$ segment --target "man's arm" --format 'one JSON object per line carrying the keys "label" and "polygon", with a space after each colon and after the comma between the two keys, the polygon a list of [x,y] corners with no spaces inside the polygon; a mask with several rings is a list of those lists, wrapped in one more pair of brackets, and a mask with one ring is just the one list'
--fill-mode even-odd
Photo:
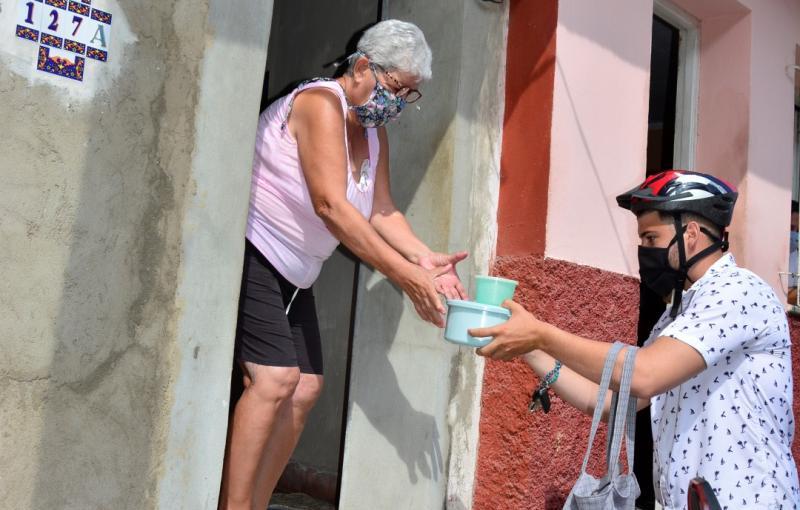
{"label": "man's arm", "polygon": [[[520,305],[512,301],[507,301],[503,304],[512,311],[512,317],[505,323],[494,327],[471,330],[470,334],[476,337],[491,336],[495,339],[488,345],[478,350],[478,354],[496,359],[507,360],[538,349],[559,360],[573,371],[596,384],[600,381],[605,359],[611,347],[610,343],[591,340],[567,332],[535,318]],[[660,337],[652,343],[640,349],[637,354],[630,393],[638,398],[646,400],[680,384],[706,369],[705,360],[693,347],[669,337]],[[619,355],[612,377],[611,388],[617,391],[621,379],[623,358]]]}
{"label": "man's arm", "polygon": [[[560,398],[576,409],[590,416],[594,414],[599,388],[599,384],[591,381],[572,370],[564,364],[560,370],[559,377],[551,387]],[[542,351],[536,350],[523,355],[523,358],[541,380],[555,365],[555,358]],[[610,407],[611,390],[606,396],[602,420],[607,420]],[[637,411],[650,405],[649,399],[639,398],[637,402]]]}

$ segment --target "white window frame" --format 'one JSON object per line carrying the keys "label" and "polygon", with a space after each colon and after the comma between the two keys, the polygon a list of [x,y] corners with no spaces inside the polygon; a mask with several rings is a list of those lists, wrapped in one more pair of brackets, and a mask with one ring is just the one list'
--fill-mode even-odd
{"label": "white window frame", "polygon": [[694,170],[697,135],[697,122],[699,79],[699,24],[698,20],[679,7],[666,0],[654,0],[654,14],[679,30],[679,46],[676,97],[675,136],[674,142],[673,161],[673,168]]}

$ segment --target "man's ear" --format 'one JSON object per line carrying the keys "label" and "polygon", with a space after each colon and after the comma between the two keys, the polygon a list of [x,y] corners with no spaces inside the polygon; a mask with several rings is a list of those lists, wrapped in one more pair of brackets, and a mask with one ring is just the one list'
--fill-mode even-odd
{"label": "man's ear", "polygon": [[700,238],[700,225],[695,221],[689,221],[686,225],[685,233],[686,239],[686,244],[690,246],[695,246],[698,242]]}

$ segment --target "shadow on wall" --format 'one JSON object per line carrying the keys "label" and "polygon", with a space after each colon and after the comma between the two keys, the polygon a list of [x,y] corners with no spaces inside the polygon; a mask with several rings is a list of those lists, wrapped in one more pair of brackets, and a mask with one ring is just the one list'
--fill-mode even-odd
{"label": "shadow on wall", "polygon": [[[54,324],[55,336],[47,386],[38,402],[43,425],[38,446],[30,450],[38,457],[36,479],[29,508],[135,509],[155,507],[171,407],[171,387],[177,370],[178,348],[174,341],[177,316],[176,291],[180,263],[181,213],[191,190],[190,174],[197,95],[195,85],[205,45],[206,3],[184,10],[178,1],[152,3],[145,9],[118,3],[119,16],[126,16],[132,32],[141,36],[136,48],[125,51],[124,75],[109,92],[99,93],[85,115],[86,130],[60,129],[48,149],[54,154],[70,154],[75,146],[87,148],[73,159],[85,162],[83,168],[70,167],[67,157],[60,168],[72,196],[64,193],[57,207],[74,214],[71,232],[63,234],[69,244],[60,309]],[[83,111],[65,107],[62,112],[46,111],[54,125],[70,126]],[[42,89],[48,103],[57,101],[54,89]],[[180,14],[181,27],[171,24],[176,11]]]}
{"label": "shadow on wall", "polygon": [[[476,227],[481,222],[470,202],[486,191],[472,189],[475,177],[481,178],[494,163],[474,160],[475,156],[493,157],[494,140],[487,136],[486,115],[497,102],[497,76],[485,71],[494,67],[486,43],[495,43],[491,35],[483,39],[465,34],[465,19],[490,27],[499,6],[479,4],[488,14],[487,18],[477,17],[467,2],[442,2],[434,9],[420,9],[417,1],[391,1],[389,16],[416,22],[426,35],[433,52],[433,79],[423,86],[423,98],[418,105],[412,104],[398,121],[389,127],[393,195],[398,208],[404,211],[420,238],[434,250],[447,252],[453,239],[476,245],[480,235],[485,235],[487,226]],[[372,427],[388,442],[405,465],[408,482],[398,477],[399,487],[431,481],[427,486],[443,487],[450,454],[450,433],[447,423],[447,400],[455,397],[455,349],[442,345],[441,332],[430,326],[416,325],[413,308],[404,304],[405,296],[389,282],[364,272],[360,279],[352,365],[349,425],[360,410]],[[377,444],[373,452],[362,446],[353,449],[353,457],[345,456],[367,466],[383,449]],[[421,345],[408,336],[417,333],[432,346]],[[463,277],[468,276],[470,262],[459,268]],[[360,440],[349,436],[347,443],[352,445]],[[346,464],[345,469],[364,469]],[[358,431],[366,427],[358,422]]]}
{"label": "shadow on wall", "polygon": [[444,471],[444,462],[440,443],[441,439],[438,426],[434,416],[417,410],[403,393],[395,369],[389,360],[389,352],[393,344],[404,307],[403,303],[404,297],[401,291],[387,280],[382,280],[371,289],[361,290],[364,301],[369,302],[375,298],[381,301],[383,313],[380,318],[380,331],[387,334],[376,334],[371,338],[361,338],[361,351],[368,350],[369,366],[360,368],[368,372],[364,380],[375,380],[380,377],[382,394],[380,399],[361,400],[362,391],[351,392],[351,402],[360,408],[374,428],[393,446],[398,456],[406,465],[409,482],[416,484],[420,476],[437,481]]}
{"label": "shadow on wall", "polygon": [[[499,138],[495,136],[502,117],[499,107],[498,58],[504,55],[500,6],[478,2],[442,2],[429,12],[419,9],[418,2],[397,0],[390,3],[390,16],[416,21],[428,36],[434,55],[433,80],[425,85],[419,111],[413,105],[390,131],[392,146],[392,186],[398,207],[405,211],[421,238],[435,250],[470,248],[489,258],[488,238],[494,230],[494,211],[483,204],[494,191],[486,187],[495,177]],[[418,324],[412,308],[404,305],[404,297],[389,283],[364,274],[359,285],[359,312],[354,349],[351,400],[355,405],[351,416],[362,410],[371,426],[387,439],[407,467],[408,481],[398,477],[399,488],[411,483],[422,485],[431,498],[441,490],[449,467],[459,468],[457,459],[450,463],[451,430],[472,421],[468,392],[482,381],[459,380],[463,368],[458,362],[471,366],[472,360],[453,354],[460,351],[444,344],[440,332]],[[369,466],[372,453],[358,447],[358,461]],[[453,447],[469,461],[471,447],[461,444]],[[471,260],[459,268],[462,277],[469,277]],[[448,508],[458,508],[458,499],[447,501]],[[412,494],[422,498],[422,487]],[[468,246],[450,246],[454,241]],[[358,440],[348,436],[348,445]]]}

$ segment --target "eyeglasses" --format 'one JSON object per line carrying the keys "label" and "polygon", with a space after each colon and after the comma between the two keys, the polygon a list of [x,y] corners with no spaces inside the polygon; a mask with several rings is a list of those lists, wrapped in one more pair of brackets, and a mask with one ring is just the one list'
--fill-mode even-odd
{"label": "eyeglasses", "polygon": [[395,86],[395,90],[391,91],[394,95],[403,98],[406,103],[413,103],[421,99],[422,95],[420,91],[416,89],[402,85],[390,72],[378,64],[370,63],[373,68],[376,69],[384,75],[388,77]]}

